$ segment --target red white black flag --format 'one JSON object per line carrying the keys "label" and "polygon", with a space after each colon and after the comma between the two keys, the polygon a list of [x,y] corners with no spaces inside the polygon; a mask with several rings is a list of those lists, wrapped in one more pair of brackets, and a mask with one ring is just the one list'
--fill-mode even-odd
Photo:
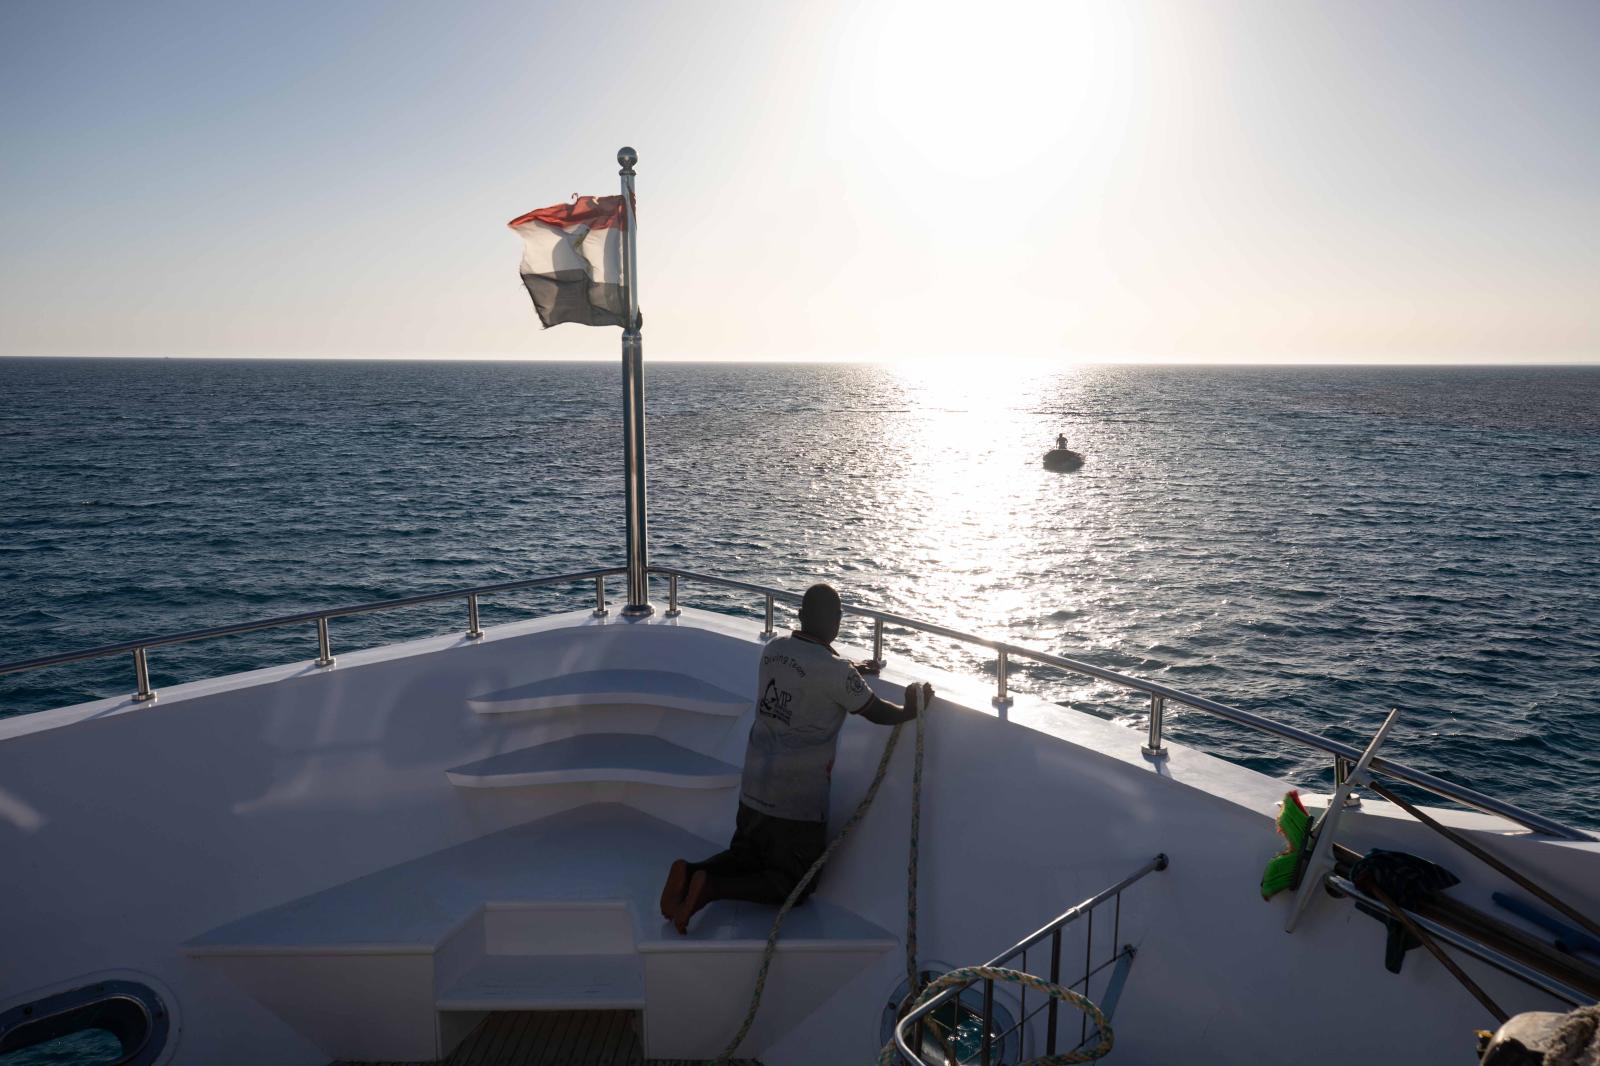
{"label": "red white black flag", "polygon": [[537,209],[508,223],[524,240],[521,274],[544,328],[565,322],[596,326],[626,326],[627,303],[622,274],[626,214],[622,195],[601,197],[579,196],[571,203]]}

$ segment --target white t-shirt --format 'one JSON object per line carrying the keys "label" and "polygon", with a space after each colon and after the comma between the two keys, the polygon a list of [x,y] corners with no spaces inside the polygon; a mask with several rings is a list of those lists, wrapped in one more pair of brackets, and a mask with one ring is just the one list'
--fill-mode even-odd
{"label": "white t-shirt", "polygon": [[857,669],[825,645],[797,634],[769,641],[762,652],[755,719],[751,728],[743,772],[741,800],[753,809],[777,818],[825,822],[838,734],[846,715],[864,709],[873,696]]}

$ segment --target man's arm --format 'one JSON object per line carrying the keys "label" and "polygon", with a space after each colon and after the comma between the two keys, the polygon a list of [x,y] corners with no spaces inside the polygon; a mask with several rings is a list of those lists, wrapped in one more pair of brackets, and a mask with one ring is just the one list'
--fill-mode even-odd
{"label": "man's arm", "polygon": [[855,712],[867,720],[879,725],[892,726],[913,720],[922,709],[926,707],[933,696],[932,686],[927,683],[914,683],[906,687],[903,705],[893,703],[873,694],[866,705]]}

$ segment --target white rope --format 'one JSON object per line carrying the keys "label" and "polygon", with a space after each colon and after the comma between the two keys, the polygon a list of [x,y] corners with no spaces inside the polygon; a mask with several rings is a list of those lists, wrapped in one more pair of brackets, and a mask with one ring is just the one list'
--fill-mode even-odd
{"label": "white rope", "polygon": [[[925,748],[924,703],[916,717],[907,880],[906,979],[908,1011],[934,997],[942,989],[984,979],[1021,984],[1068,1003],[1088,1014],[1100,1037],[1095,1047],[1035,1058],[1021,1066],[1061,1066],[1098,1060],[1111,1050],[1114,1037],[1108,1020],[1094,1003],[1073,990],[1020,971],[988,966],[965,967],[950,971],[921,988],[916,961],[917,943],[921,789]],[[885,777],[904,724],[891,730],[868,790],[841,829],[797,883],[779,909],[770,930],[748,1008],[739,1029],[715,1061],[728,1062],[749,1033],[758,1011],[784,919],[835,851],[853,831],[871,807]],[[892,1038],[880,1051],[879,1066],[895,1066],[901,1058]]]}
{"label": "white rope", "polygon": [[[766,943],[747,1012],[737,1032],[717,1058],[717,1062],[728,1062],[748,1034],[758,1011],[770,967],[774,957],[782,924],[803,893],[832,855],[860,822],[872,805],[883,781],[903,727],[903,723],[894,726],[886,742],[872,781],[862,799],[840,830],[795,886],[777,912]],[[915,719],[916,743],[913,775],[912,829],[908,867],[908,919],[906,964],[909,990],[916,991],[916,905],[918,869],[918,827],[920,823],[920,796],[924,743],[923,715],[919,712]]]}

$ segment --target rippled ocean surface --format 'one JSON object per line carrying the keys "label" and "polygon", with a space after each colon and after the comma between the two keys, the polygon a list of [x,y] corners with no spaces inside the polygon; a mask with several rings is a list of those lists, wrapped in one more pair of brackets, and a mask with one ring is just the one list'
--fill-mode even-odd
{"label": "rippled ocean surface", "polygon": [[[966,366],[650,364],[648,378],[652,560],[793,589],[826,578],[852,599],[1137,673],[1348,741],[1362,741],[1393,705],[1404,713],[1385,753],[1571,823],[1600,827],[1600,368],[1059,368],[979,362]],[[0,359],[0,662],[296,611],[621,562],[620,371],[612,364]],[[315,632],[309,626],[152,650],[154,685],[315,656]],[[132,658],[123,657],[0,678],[0,716],[132,690]],[[1195,712],[1176,712],[1169,733],[1265,771],[1326,788],[1324,762]],[[459,604],[333,620],[335,652],[460,628]],[[1013,686],[1138,725],[1143,708],[1103,686],[1016,664]],[[485,625],[584,602],[592,588],[485,599]],[[891,651],[947,668],[993,673],[992,661],[930,638],[893,637]],[[1077,473],[1048,473],[1038,460],[1059,431],[1088,459]],[[756,616],[753,599],[684,586],[685,602]]]}

